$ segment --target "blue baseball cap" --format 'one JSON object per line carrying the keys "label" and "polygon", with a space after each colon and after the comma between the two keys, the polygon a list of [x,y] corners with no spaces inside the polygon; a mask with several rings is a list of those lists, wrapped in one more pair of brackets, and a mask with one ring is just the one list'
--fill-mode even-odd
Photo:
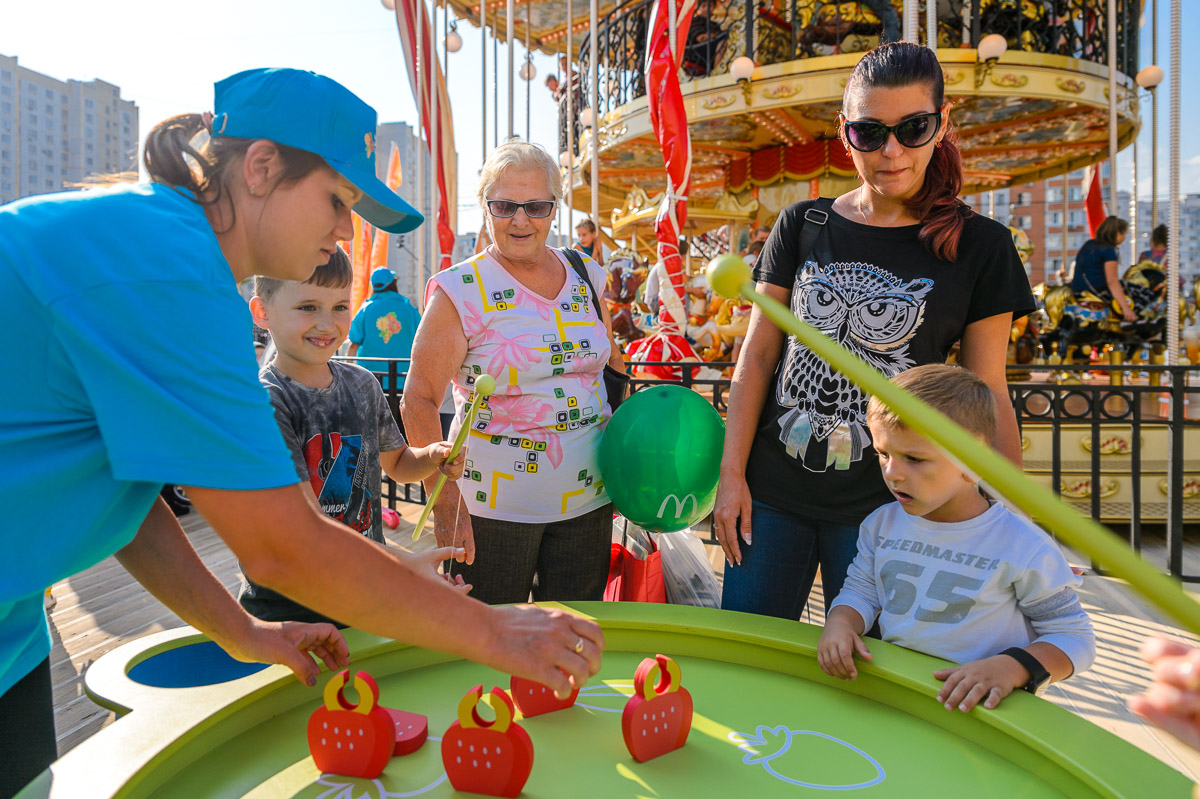
{"label": "blue baseball cap", "polygon": [[372,288],[377,290],[385,288],[396,279],[396,275],[393,270],[387,267],[380,267],[373,270],[370,277]]}
{"label": "blue baseball cap", "polygon": [[353,209],[376,227],[392,233],[404,233],[416,229],[424,220],[424,216],[378,179],[375,169],[375,139],[377,115],[374,109],[336,81],[309,71],[282,68],[246,70],[215,83],[213,136],[265,139],[319,155],[337,172],[365,194]]}

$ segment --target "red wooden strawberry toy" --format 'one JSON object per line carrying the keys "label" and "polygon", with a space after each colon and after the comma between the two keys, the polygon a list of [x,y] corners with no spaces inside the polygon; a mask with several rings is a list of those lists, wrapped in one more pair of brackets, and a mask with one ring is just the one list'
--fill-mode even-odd
{"label": "red wooden strawberry toy", "polygon": [[575,687],[566,699],[558,699],[550,688],[540,683],[513,675],[510,682],[510,695],[525,718],[527,718],[568,708],[574,705],[579,693],[579,687]]}
{"label": "red wooden strawberry toy", "polygon": [[[632,756],[641,763],[680,748],[685,744],[692,723],[693,705],[689,692],[681,686],[681,671],[677,663],[669,657],[659,654],[653,659],[647,658],[642,661],[635,674],[635,693],[628,701],[622,714],[622,727],[625,743]],[[659,670],[659,679],[656,685],[651,679],[655,670]]]}
{"label": "red wooden strawberry toy", "polygon": [[368,673],[358,671],[354,677],[354,687],[359,696],[359,704],[351,705],[342,693],[349,679],[349,670],[343,670],[328,681],[324,690],[324,705],[310,716],[307,732],[310,751],[316,765],[322,772],[371,779],[379,776],[391,757],[396,743],[395,723],[385,709],[378,706],[378,686]]}
{"label": "red wooden strawberry toy", "polygon": [[515,797],[519,795],[532,770],[533,758],[532,742],[525,730],[513,721],[515,710],[512,700],[502,689],[496,686],[486,698],[496,714],[496,719],[490,723],[478,715],[477,706],[483,697],[482,686],[475,686],[460,702],[457,721],[450,726],[442,739],[442,756],[445,769],[451,784],[456,790],[501,797]]}

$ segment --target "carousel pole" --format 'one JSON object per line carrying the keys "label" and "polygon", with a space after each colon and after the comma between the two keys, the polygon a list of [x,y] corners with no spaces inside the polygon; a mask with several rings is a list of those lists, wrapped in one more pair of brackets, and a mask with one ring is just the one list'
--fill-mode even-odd
{"label": "carousel pole", "polygon": [[1106,205],[1115,213],[1117,209],[1117,176],[1116,161],[1118,145],[1117,132],[1117,63],[1117,27],[1116,0],[1107,0],[1107,44],[1108,78],[1109,176],[1108,185],[1110,202]]}
{"label": "carousel pole", "polygon": [[[1158,184],[1157,177],[1158,167],[1157,144],[1157,127],[1158,111],[1157,86],[1151,88],[1151,187],[1152,191],[1151,210],[1151,230],[1158,225]],[[1157,10],[1158,0],[1152,0],[1152,64],[1158,65],[1157,44]]]}
{"label": "carousel pole", "polygon": [[575,160],[575,112],[574,103],[576,84],[572,77],[574,73],[573,30],[573,10],[574,0],[567,0],[566,35],[566,64],[564,79],[566,90],[567,162],[566,180],[567,184],[567,207],[566,211],[568,246],[570,245],[573,234],[573,189]]}
{"label": "carousel pole", "polygon": [[514,67],[515,44],[514,39],[514,0],[507,0],[506,13],[506,40],[508,48],[508,56],[507,63],[508,69],[507,92],[508,107],[507,122],[507,137],[511,140],[514,136],[514,82],[515,78]]}
{"label": "carousel pole", "polygon": [[[1171,0],[1170,25],[1169,146],[1169,221],[1167,262],[1167,363],[1173,365],[1179,362],[1179,317],[1180,303],[1178,274],[1181,267],[1179,187],[1180,154],[1179,137],[1180,132],[1181,28],[1181,0]],[[1176,486],[1174,490],[1181,491],[1182,486]]]}
{"label": "carousel pole", "polygon": [[[423,125],[427,109],[427,81],[426,70],[427,66],[424,62],[424,9],[423,0],[412,0],[415,34],[415,56],[414,71],[417,81],[418,91],[417,152],[417,184],[415,198],[419,208],[425,205],[426,199],[424,179],[427,166],[422,143]],[[417,228],[418,287],[422,296],[424,292],[427,251],[426,245],[428,225],[423,224]]]}
{"label": "carousel pole", "polygon": [[937,4],[934,0],[926,0],[926,43],[927,47],[936,53],[938,49]]}
{"label": "carousel pole", "polygon": [[440,210],[440,195],[439,186],[441,151],[439,144],[440,78],[440,68],[435,39],[437,27],[437,12],[438,0],[433,0],[430,24],[430,50],[429,54],[430,68],[430,157],[431,178],[429,187],[432,216],[430,228],[431,274],[436,274],[441,269],[441,246],[439,232]]}
{"label": "carousel pole", "polygon": [[480,131],[481,135],[482,158],[485,162],[488,154],[486,133],[488,120],[487,111],[486,91],[487,77],[487,37],[486,18],[487,0],[481,0],[480,7],[481,53],[481,81],[482,123]]}
{"label": "carousel pole", "polygon": [[[493,95],[496,108],[493,118],[493,147],[498,146],[499,142],[499,110],[498,106],[499,98],[499,64],[498,35],[493,35],[492,39],[493,59]],[[493,27],[495,32],[495,23]]]}
{"label": "carousel pole", "polygon": [[904,41],[915,42],[919,42],[919,0],[904,0],[903,7],[903,29],[902,33]]}
{"label": "carousel pole", "polygon": [[1138,230],[1137,186],[1138,180],[1138,141],[1136,133],[1132,143],[1131,196],[1129,206],[1129,238],[1131,242],[1131,262],[1135,264],[1139,253]]}
{"label": "carousel pole", "polygon": [[596,238],[593,243],[593,260],[602,265],[602,244],[599,225],[599,158],[598,154],[599,144],[598,139],[600,124],[598,79],[599,75],[598,62],[598,0],[589,0],[590,46],[589,60],[592,120],[591,131],[591,161],[590,200],[591,220],[596,229]]}
{"label": "carousel pole", "polygon": [[1063,216],[1062,239],[1062,257],[1061,266],[1065,274],[1070,276],[1074,270],[1068,270],[1068,260],[1069,256],[1068,249],[1069,215],[1070,200],[1069,199],[1070,177],[1071,173],[1069,169],[1064,175],[1063,180]]}
{"label": "carousel pole", "polygon": [[[529,73],[525,79],[526,87],[526,141],[531,140],[531,112],[530,108],[531,100],[531,90],[533,75]],[[525,33],[524,42],[526,53],[526,68],[532,68],[532,56],[530,50],[530,29],[531,23],[529,11],[531,6],[527,3],[526,8]]]}

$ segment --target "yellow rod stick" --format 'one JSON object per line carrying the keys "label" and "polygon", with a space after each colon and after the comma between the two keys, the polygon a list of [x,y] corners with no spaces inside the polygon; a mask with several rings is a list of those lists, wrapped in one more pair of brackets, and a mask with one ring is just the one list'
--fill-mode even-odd
{"label": "yellow rod stick", "polygon": [[[455,438],[450,452],[447,457],[446,461],[453,461],[458,455],[474,422],[479,407],[483,399],[493,393],[496,387],[495,379],[491,375],[483,374],[476,379],[474,395],[464,417],[464,421]],[[430,513],[447,479],[446,473],[441,473],[434,487],[418,520],[413,536],[414,541],[418,539],[428,519]]]}
{"label": "yellow rod stick", "polygon": [[1048,489],[1031,480],[1017,466],[982,443],[952,420],[891,382],[873,367],[832,339],[796,317],[783,304],[756,291],[749,268],[739,256],[723,255],[710,262],[708,273],[709,284],[722,296],[731,297],[740,294],[754,303],[774,324],[793,336],[869,394],[876,396],[911,429],[944,448],[984,481],[1078,551],[1089,556],[1117,576],[1126,580],[1132,587],[1191,632],[1200,635],[1200,604],[1184,593],[1180,585],[1138,557],[1117,536],[1062,502]]}

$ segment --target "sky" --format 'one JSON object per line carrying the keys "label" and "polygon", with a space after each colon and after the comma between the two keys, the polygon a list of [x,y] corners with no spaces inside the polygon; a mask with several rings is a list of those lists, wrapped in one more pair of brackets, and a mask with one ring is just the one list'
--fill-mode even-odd
{"label": "sky", "polygon": [[[139,105],[141,140],[156,122],[178,113],[211,110],[213,82],[242,69],[269,66],[308,68],[338,80],[376,108],[381,122],[416,121],[415,104],[405,71],[393,14],[377,0],[208,0],[200,4],[165,0],[65,0],[0,0],[0,54],[17,57],[23,66],[61,80],[99,78],[121,87],[121,97]],[[448,76],[459,159],[459,232],[477,229],[482,215],[474,201],[476,176],[483,160],[481,97],[488,94],[487,148],[495,142],[492,43],[488,41],[486,86],[481,69],[482,36],[478,29],[465,22],[459,28],[464,47],[449,57]],[[530,112],[529,138],[557,152],[556,107],[543,79],[556,68],[551,57],[535,53],[536,78],[529,84],[516,78],[513,130],[525,136],[527,108]],[[1194,86],[1200,72],[1185,54],[1182,60],[1180,190],[1200,193],[1200,110],[1185,89],[1190,77]],[[1158,0],[1159,62],[1167,76],[1159,90],[1159,194],[1164,198],[1168,192],[1169,54],[1169,0]],[[1139,140],[1139,196],[1150,197],[1150,114],[1148,101],[1143,104],[1143,127]],[[499,47],[501,70],[499,85],[500,141],[507,137],[507,44]],[[1143,66],[1151,63],[1151,0],[1146,0],[1140,59]],[[1118,188],[1129,190],[1132,174],[1131,147],[1118,154]],[[1183,14],[1182,42],[1200,40],[1200,14]],[[517,45],[513,71],[523,63],[524,49]],[[525,104],[527,84],[532,104]]]}

